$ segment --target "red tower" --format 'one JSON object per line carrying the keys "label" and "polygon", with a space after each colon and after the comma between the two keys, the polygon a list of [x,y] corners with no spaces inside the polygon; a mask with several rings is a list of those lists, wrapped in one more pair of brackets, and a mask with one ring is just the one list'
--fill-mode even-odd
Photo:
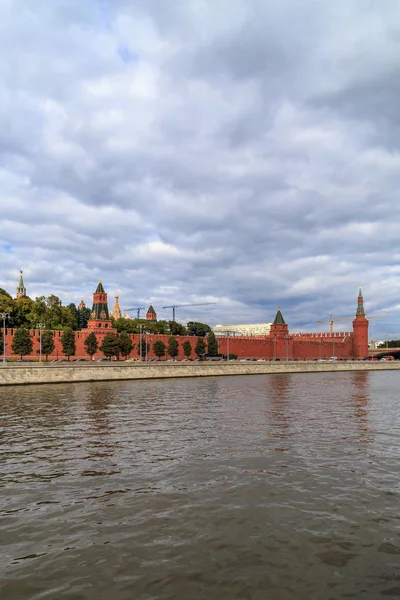
{"label": "red tower", "polygon": [[147,320],[155,322],[157,321],[157,315],[152,305],[150,305],[146,314],[146,320]]}
{"label": "red tower", "polygon": [[361,286],[359,290],[357,311],[355,320],[353,320],[354,343],[353,354],[354,358],[362,358],[368,355],[368,327],[369,323],[365,316]]}
{"label": "red tower", "polygon": [[102,280],[101,279],[93,295],[93,305],[91,314],[88,324],[88,329],[112,329],[112,324],[109,316],[107,295],[102,284]]}
{"label": "red tower", "polygon": [[292,345],[292,337],[289,335],[288,326],[285,322],[279,307],[276,316],[271,326],[269,335],[273,342],[274,346],[274,359],[278,358],[281,359],[288,359],[292,357],[293,350]]}

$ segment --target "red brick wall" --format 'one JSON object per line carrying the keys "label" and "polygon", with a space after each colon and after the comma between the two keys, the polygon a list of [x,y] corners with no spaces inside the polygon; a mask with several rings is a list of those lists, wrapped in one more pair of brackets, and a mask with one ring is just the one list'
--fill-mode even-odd
{"label": "red brick wall", "polygon": [[[276,357],[282,360],[286,358],[300,360],[326,358],[333,356],[344,359],[354,357],[354,343],[365,344],[365,339],[355,342],[353,333],[336,333],[332,336],[326,332],[325,334],[289,334],[286,338],[269,336],[250,337],[242,336],[218,338],[219,348],[220,353],[226,355],[229,347],[229,354],[236,354],[239,358],[262,358],[271,360]],[[84,341],[91,330],[86,330],[75,333],[76,345],[76,354],[74,358],[89,358],[85,352]],[[55,349],[49,360],[63,358],[61,342],[62,331],[56,331],[54,337]],[[156,358],[152,350],[153,343],[158,339],[163,341],[167,347],[169,335],[152,334],[147,336],[147,340],[150,345],[148,358]],[[188,339],[192,346],[192,358],[196,357],[194,350],[197,338],[186,336],[177,336],[179,343],[179,359],[184,358],[182,343]],[[39,355],[39,331],[31,331],[34,344],[34,350],[31,356],[26,358],[37,359]],[[6,352],[8,358],[20,358],[12,354],[11,347],[14,331],[9,329],[6,336],[7,348]],[[130,336],[135,346],[130,356],[134,358],[138,357],[139,334]],[[107,330],[95,331],[100,345]],[[97,359],[104,356],[99,350],[93,358]],[[368,353],[363,350],[363,356]]]}

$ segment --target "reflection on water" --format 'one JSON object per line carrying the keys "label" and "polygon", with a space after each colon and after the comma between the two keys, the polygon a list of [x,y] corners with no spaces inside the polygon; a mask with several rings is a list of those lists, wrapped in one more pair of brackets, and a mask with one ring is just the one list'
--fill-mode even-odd
{"label": "reflection on water", "polygon": [[0,592],[2,600],[54,598],[87,599],[263,599],[283,600],[400,597],[400,563],[398,466],[400,443],[397,373],[359,372],[214,378],[168,381],[118,382],[0,389],[2,426],[0,515],[2,519]]}

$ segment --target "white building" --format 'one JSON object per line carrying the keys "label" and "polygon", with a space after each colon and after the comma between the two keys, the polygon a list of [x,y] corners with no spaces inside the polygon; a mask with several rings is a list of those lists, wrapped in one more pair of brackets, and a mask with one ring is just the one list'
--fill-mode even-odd
{"label": "white building", "polygon": [[243,324],[221,325],[215,325],[212,329],[216,337],[220,337],[228,335],[233,336],[260,336],[269,335],[272,323],[257,323],[253,324]]}

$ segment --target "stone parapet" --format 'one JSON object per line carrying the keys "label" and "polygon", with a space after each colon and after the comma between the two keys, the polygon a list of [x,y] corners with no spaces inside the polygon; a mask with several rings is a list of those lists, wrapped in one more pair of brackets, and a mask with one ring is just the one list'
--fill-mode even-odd
{"label": "stone parapet", "polygon": [[320,363],[304,361],[288,362],[243,363],[239,362],[219,363],[164,363],[116,363],[118,362],[83,364],[39,364],[25,365],[5,364],[0,366],[0,385],[20,385],[100,381],[156,379],[171,378],[240,375],[281,374],[288,373],[313,373],[330,372],[400,370],[400,362],[388,362],[347,361]]}

